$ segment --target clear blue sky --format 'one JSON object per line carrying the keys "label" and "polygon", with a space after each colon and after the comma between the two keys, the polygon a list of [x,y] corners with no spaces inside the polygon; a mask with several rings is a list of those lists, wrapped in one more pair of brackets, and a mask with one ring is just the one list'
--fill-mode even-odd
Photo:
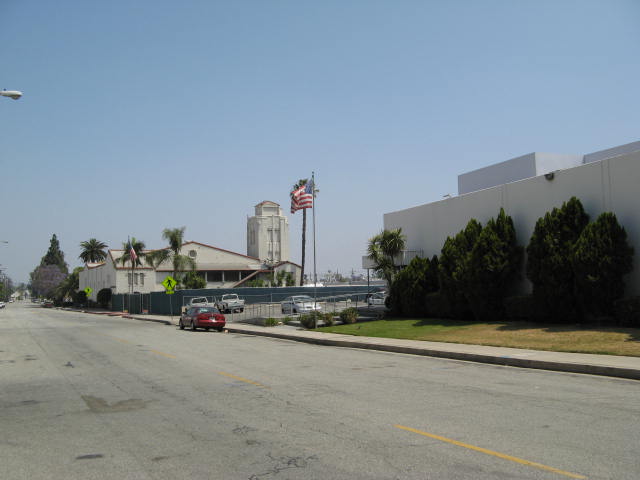
{"label": "clear blue sky", "polygon": [[[382,228],[383,213],[442,199],[443,194],[456,193],[458,174],[531,152],[587,153],[640,139],[640,2],[636,0],[330,1],[74,1],[0,0],[0,88],[23,90],[24,96],[19,102],[0,97],[1,228],[0,262],[14,282],[25,281],[48,249],[50,236],[56,232],[70,267],[78,266],[79,242],[95,237],[118,249],[129,234],[145,241],[149,248],[163,247],[162,228],[186,226],[186,238],[246,254],[246,218],[261,200],[277,201],[288,211],[290,185],[315,171],[320,194],[317,204],[318,271],[359,269],[368,239]],[[300,262],[301,213],[290,216],[292,261]]]}

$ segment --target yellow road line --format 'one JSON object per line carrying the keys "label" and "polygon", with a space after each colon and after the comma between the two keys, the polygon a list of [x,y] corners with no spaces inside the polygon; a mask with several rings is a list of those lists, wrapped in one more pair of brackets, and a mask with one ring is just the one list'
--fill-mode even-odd
{"label": "yellow road line", "polygon": [[169,358],[173,359],[177,358],[176,356],[159,351],[151,349],[150,351],[153,353]]}
{"label": "yellow road line", "polygon": [[587,477],[581,475],[557,469],[549,466],[515,457],[465,443],[444,437],[408,427],[400,425],[393,425],[397,428],[455,445],[483,453],[521,464],[552,472],[572,478],[580,479],[584,479]]}
{"label": "yellow road line", "polygon": [[112,338],[122,343],[127,344],[129,344],[132,343],[126,340],[115,337],[109,337]]}
{"label": "yellow road line", "polygon": [[235,375],[223,372],[217,372],[218,374],[241,381],[246,383],[265,388],[270,388],[261,384],[241,377],[235,376]]}

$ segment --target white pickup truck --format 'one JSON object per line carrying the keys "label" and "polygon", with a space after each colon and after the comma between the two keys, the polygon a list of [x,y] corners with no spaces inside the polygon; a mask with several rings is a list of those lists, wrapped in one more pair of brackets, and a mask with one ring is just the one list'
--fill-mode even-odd
{"label": "white pickup truck", "polygon": [[244,311],[245,301],[244,299],[240,299],[237,294],[225,294],[219,299],[221,300],[216,301],[216,305],[219,310],[224,313],[229,313],[237,311],[242,312]]}
{"label": "white pickup truck", "polygon": [[182,306],[181,310],[183,314],[188,308],[196,306],[213,306],[214,304],[213,302],[209,302],[209,300],[205,297],[193,297],[195,298],[191,298],[187,304]]}

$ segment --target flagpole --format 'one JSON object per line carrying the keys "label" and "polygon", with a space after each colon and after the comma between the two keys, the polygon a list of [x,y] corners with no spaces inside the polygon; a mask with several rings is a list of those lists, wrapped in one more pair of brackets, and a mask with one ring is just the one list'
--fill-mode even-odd
{"label": "flagpole", "polygon": [[[312,170],[312,180],[311,178],[313,199],[312,210],[313,236],[313,252],[314,274],[314,312],[317,305],[317,284],[316,261],[316,226],[315,213],[316,209],[315,188],[315,182],[314,173]],[[314,328],[317,328],[317,315],[314,314]]]}

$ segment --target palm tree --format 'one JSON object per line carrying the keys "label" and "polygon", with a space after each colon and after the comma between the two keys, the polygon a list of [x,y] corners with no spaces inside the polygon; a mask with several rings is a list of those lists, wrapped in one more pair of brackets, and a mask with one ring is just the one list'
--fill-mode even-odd
{"label": "palm tree", "polygon": [[188,269],[195,270],[196,266],[196,262],[188,256],[180,254],[183,242],[185,227],[171,229],[165,228],[162,233],[162,237],[169,243],[170,256],[173,268],[173,277],[176,278],[177,273]]}
{"label": "palm tree", "polygon": [[180,253],[183,242],[184,232],[186,227],[178,228],[165,228],[162,233],[162,237],[169,242],[169,247],[147,253],[145,258],[149,266],[156,269],[165,261],[170,260],[173,268],[172,275],[174,279],[179,282],[180,280],[177,276],[179,272],[189,270],[193,271],[196,267],[196,262],[191,258],[185,255],[181,255]]}
{"label": "palm tree", "polygon": [[387,282],[387,285],[390,287],[397,269],[394,260],[405,248],[406,237],[402,233],[400,228],[392,230],[384,230],[370,239],[367,249],[368,256],[375,264],[374,269],[377,273],[383,276]]}
{"label": "palm tree", "polygon": [[80,253],[79,257],[83,262],[88,263],[94,263],[103,261],[106,258],[107,254],[106,250],[107,246],[106,244],[94,238],[92,238],[87,241],[80,242],[80,247],[82,248],[82,252]]}
{"label": "palm tree", "polygon": [[[134,237],[130,237],[132,238],[126,242],[123,242],[124,255],[119,259],[124,267],[127,262],[131,263],[131,286],[133,290],[133,279],[134,271],[137,266],[142,266],[145,255],[144,251],[145,247],[145,242],[138,240]],[[131,250],[133,249],[134,253],[134,257],[132,260]]]}

